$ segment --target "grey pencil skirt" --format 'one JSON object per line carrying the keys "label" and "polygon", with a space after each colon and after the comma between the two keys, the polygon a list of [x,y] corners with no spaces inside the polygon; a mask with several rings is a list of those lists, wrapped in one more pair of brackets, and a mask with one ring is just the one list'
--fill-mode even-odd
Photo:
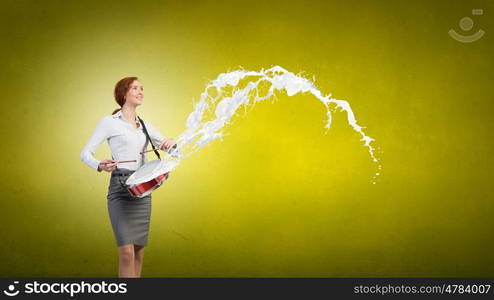
{"label": "grey pencil skirt", "polygon": [[107,197],[108,203],[108,210],[116,242],[117,246],[121,246],[131,244],[143,246],[147,246],[151,212],[151,195],[141,198],[132,196],[125,187],[125,182],[130,175],[136,171],[118,168],[113,171],[110,180]]}

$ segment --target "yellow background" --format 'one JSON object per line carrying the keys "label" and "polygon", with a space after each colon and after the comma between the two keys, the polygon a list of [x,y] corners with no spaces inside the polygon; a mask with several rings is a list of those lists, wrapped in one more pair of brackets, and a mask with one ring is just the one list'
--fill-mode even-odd
{"label": "yellow background", "polygon": [[[137,112],[168,137],[175,137],[185,129],[185,122],[206,83],[220,73],[237,69],[258,70],[276,65],[311,78],[324,93],[350,102],[358,121],[381,149],[383,172],[376,186],[371,183],[375,168],[357,133],[347,126],[345,113],[335,113],[332,129],[324,136],[325,109],[317,99],[307,95],[288,96],[282,92],[275,103],[262,102],[243,117],[237,116],[223,141],[216,141],[184,161],[154,194],[150,235],[142,275],[146,277],[402,277],[494,276],[493,199],[492,187],[493,155],[493,17],[493,1],[78,1],[3,1],[0,9],[1,131],[0,276],[79,277],[117,276],[117,251],[107,212],[106,197],[109,174],[95,172],[80,161],[78,156],[100,119],[117,107],[112,96],[114,84],[124,76],[138,76],[145,87],[145,101]],[[468,15],[475,21],[472,31],[486,30],[484,38],[468,45],[454,40],[446,33],[452,28],[461,33],[457,22]],[[98,159],[110,158],[106,141],[95,154]],[[484,16],[471,16],[471,9],[484,8]]]}

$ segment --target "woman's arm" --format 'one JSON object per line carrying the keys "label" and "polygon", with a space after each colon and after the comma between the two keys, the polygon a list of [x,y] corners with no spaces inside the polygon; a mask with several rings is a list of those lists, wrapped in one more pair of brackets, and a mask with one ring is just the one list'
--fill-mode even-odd
{"label": "woman's arm", "polygon": [[148,132],[153,145],[156,147],[158,147],[167,139],[160,134],[160,133],[153,125],[146,121],[144,121],[146,128]]}
{"label": "woman's arm", "polygon": [[98,171],[102,171],[98,168],[100,161],[94,158],[94,154],[99,146],[104,140],[108,138],[108,124],[106,116],[100,121],[95,130],[93,134],[90,138],[88,142],[81,151],[80,156],[81,161],[90,167]]}
{"label": "woman's arm", "polygon": [[174,139],[168,139],[162,136],[156,128],[148,122],[144,121],[149,134],[154,146],[160,149],[165,151],[169,149],[171,147],[177,143]]}

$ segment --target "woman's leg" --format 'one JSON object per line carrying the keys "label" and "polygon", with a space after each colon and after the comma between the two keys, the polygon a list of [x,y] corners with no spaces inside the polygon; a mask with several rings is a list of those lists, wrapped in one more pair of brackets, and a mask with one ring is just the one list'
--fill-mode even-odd
{"label": "woman's leg", "polygon": [[129,245],[125,245],[118,247],[119,259],[119,276],[120,278],[125,277],[125,278],[136,277],[135,274],[135,264],[134,245],[132,244],[127,244]]}
{"label": "woman's leg", "polygon": [[134,260],[135,258],[134,264],[134,268],[136,277],[141,277],[141,272],[143,259],[144,251],[144,246],[136,245],[134,245]]}

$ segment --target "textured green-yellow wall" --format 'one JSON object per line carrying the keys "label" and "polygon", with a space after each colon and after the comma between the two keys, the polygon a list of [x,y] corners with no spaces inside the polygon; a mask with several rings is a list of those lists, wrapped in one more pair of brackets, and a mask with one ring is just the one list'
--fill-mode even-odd
{"label": "textured green-yellow wall", "polygon": [[[153,194],[151,229],[142,274],[146,277],[266,277],[441,276],[494,276],[493,203],[493,93],[493,1],[67,1],[2,1],[0,10],[1,126],[0,276],[81,277],[117,276],[117,251],[108,216],[105,198],[110,174],[95,172],[80,161],[79,154],[100,119],[117,107],[111,95],[115,82],[125,76],[139,76],[145,88],[145,103],[137,112],[170,138],[183,132],[186,119],[207,82],[223,72],[241,67],[254,71],[276,65],[317,80],[316,85],[325,93],[350,101],[358,121],[382,150],[383,173],[375,186],[371,180],[375,167],[357,134],[346,124],[344,113],[335,113],[332,129],[324,136],[325,111],[321,103],[311,96],[278,94],[278,102],[262,102],[243,117],[237,117],[222,142],[217,140],[186,160],[172,173],[170,180]],[[483,29],[486,35],[474,43],[460,43],[447,35],[450,28],[460,31],[458,21],[470,16],[475,22],[471,32]],[[110,158],[106,141],[96,152],[97,159]],[[484,15],[472,17],[472,9],[484,9]]]}

